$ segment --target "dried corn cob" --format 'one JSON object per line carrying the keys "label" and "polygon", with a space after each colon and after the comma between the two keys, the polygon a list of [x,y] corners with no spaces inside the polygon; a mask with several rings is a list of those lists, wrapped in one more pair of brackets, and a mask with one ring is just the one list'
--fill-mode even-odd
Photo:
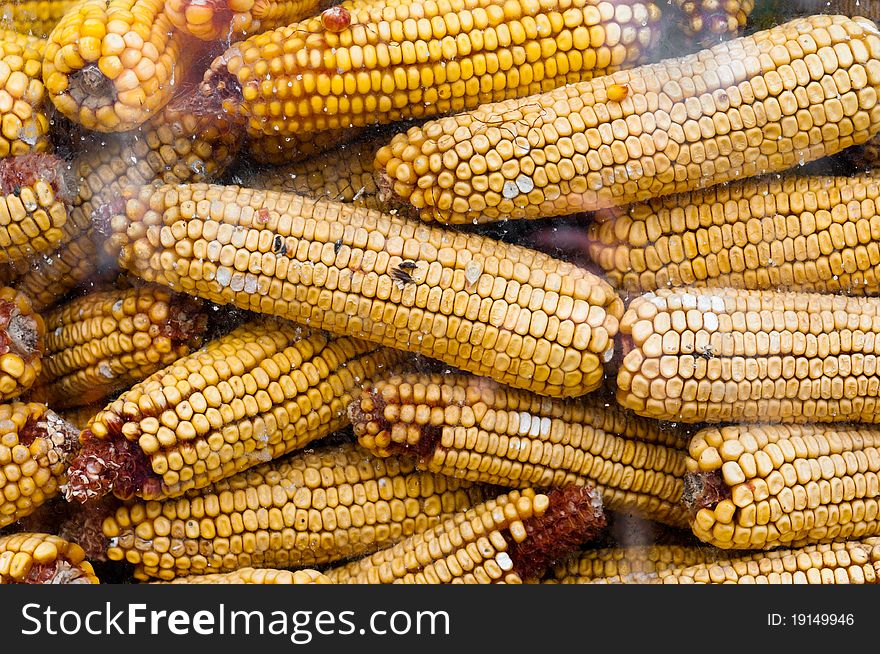
{"label": "dried corn cob", "polygon": [[349,406],[349,414],[360,444],[379,456],[402,452],[420,456],[419,468],[456,477],[508,487],[557,487],[572,484],[594,484],[607,509],[633,511],[657,521],[675,525],[687,525],[687,513],[680,504],[683,485],[686,440],[679,433],[663,430],[658,423],[638,417],[594,397],[557,400],[502,386],[488,379],[462,375],[432,374],[412,374],[380,376],[364,386],[363,394]]}
{"label": "dried corn cob", "polygon": [[688,422],[785,422],[880,421],[877,400],[880,395],[880,375],[874,350],[875,335],[880,327],[880,299],[831,295],[686,287],[681,289],[661,289],[633,300],[620,324],[624,356],[617,378],[617,399],[621,404],[644,416]]}
{"label": "dried corn cob", "polygon": [[89,129],[105,132],[115,132],[133,129],[156,114],[170,99],[178,83],[185,75],[194,48],[187,46],[186,37],[175,31],[163,9],[163,0],[80,0],[64,16],[50,34],[43,63],[46,88],[53,103],[63,115]]}
{"label": "dried corn cob", "polygon": [[590,583],[718,584],[876,584],[880,575],[880,538],[869,538],[862,541],[813,545],[795,549],[783,549],[739,556],[734,558],[684,567],[675,567],[649,574],[636,574],[598,579]]}
{"label": "dried corn cob", "polygon": [[748,179],[693,192],[659,198],[645,203],[608,211],[609,217],[589,226],[590,257],[603,269],[612,285],[631,291],[648,290],[678,285],[721,286],[759,290],[781,289],[834,292],[841,291],[856,295],[880,293],[880,249],[875,241],[880,225],[880,177],[862,175],[851,177],[787,177]]}
{"label": "dried corn cob", "polygon": [[880,165],[880,134],[870,139],[862,145],[850,150],[853,161],[856,166],[863,169],[876,172]]}
{"label": "dried corn cob", "polygon": [[243,325],[132,387],[100,412],[82,434],[83,450],[70,467],[66,498],[83,502],[113,492],[117,497],[155,499],[179,495],[190,489],[199,488],[299,448],[348,424],[346,405],[358,396],[361,381],[402,357],[400,353],[349,337],[335,338],[323,332],[309,330],[280,320],[265,318]]}
{"label": "dried corn cob", "polygon": [[136,565],[136,578],[156,577],[169,580],[176,576],[222,572],[250,566],[311,566],[366,554],[428,529],[486,497],[483,487],[433,474],[414,471],[413,462],[406,458],[376,459],[352,443],[299,454],[253,468],[198,492],[192,491],[180,499],[125,505],[104,521],[103,532],[109,540],[108,557],[112,560],[125,560]]}
{"label": "dried corn cob", "polygon": [[248,567],[225,573],[187,576],[176,579],[167,583],[178,584],[249,584],[272,585],[297,585],[328,584],[332,583],[326,575],[315,570],[307,569],[292,571],[267,568],[252,568]]}
{"label": "dried corn cob", "polygon": [[0,528],[5,526],[31,513],[58,493],[59,488],[65,481],[65,471],[70,460],[78,449],[78,430],[42,404],[14,402],[0,405],[0,501]]}
{"label": "dried corn cob", "polygon": [[106,402],[95,402],[95,403],[67,408],[60,411],[61,417],[66,421],[72,424],[80,431],[86,428],[88,424],[105,406]]}
{"label": "dried corn cob", "polygon": [[344,204],[306,199],[297,195],[209,185],[143,187],[126,203],[126,214],[113,216],[107,250],[119,254],[120,265],[138,276],[196,296],[286,318],[425,355],[508,384],[551,395],[580,395],[599,386],[603,378],[603,360],[610,360],[622,302],[604,281],[583,269],[528,249],[476,235],[458,234],[410,220]]}
{"label": "dried corn cob", "polygon": [[230,41],[238,41],[243,36],[257,34],[298,21],[317,12],[327,0],[166,0],[164,9],[175,28],[200,39],[211,41],[223,39]]}
{"label": "dried corn cob", "polygon": [[38,41],[28,41],[17,37],[0,41],[0,158],[34,151],[44,152],[50,149],[47,93],[42,78],[42,47]]}
{"label": "dried corn cob", "polygon": [[42,368],[42,357],[44,350],[45,328],[43,319],[35,313],[28,297],[10,287],[1,287],[0,292],[0,401],[17,397],[29,389],[34,383]]}
{"label": "dried corn cob", "polygon": [[591,488],[572,486],[537,495],[532,489],[513,491],[450,517],[437,526],[365,558],[328,571],[327,575],[333,583],[413,583],[417,584],[454,583],[484,584],[493,583],[518,583],[541,576],[546,569],[584,543],[596,537],[606,523],[598,494]]}
{"label": "dried corn cob", "polygon": [[64,304],[45,315],[47,331],[43,370],[34,391],[52,407],[62,408],[94,402],[129,387],[184,356],[200,346],[207,323],[207,315],[202,302],[188,296],[181,296],[155,284],[121,291],[113,290],[96,292]]}
{"label": "dried corn cob", "polygon": [[0,263],[21,263],[31,256],[53,249],[62,239],[64,228],[68,220],[68,206],[72,199],[72,194],[65,180],[65,163],[54,155],[33,152],[0,160]]}
{"label": "dried corn cob", "polygon": [[349,2],[342,5],[350,14],[350,26],[338,32],[326,29],[318,16],[237,43],[213,63],[203,82],[202,93],[211,97],[222,95],[224,108],[247,119],[250,133],[276,135],[386,123],[472,108],[483,102],[527,95],[623,68],[639,61],[657,36],[658,7],[648,0],[543,0],[510,0],[500,5],[496,0],[455,0],[437,5],[416,0],[390,0],[386,2]]}
{"label": "dried corn cob", "polygon": [[429,122],[398,136],[377,154],[377,165],[385,168],[396,193],[420,210],[422,217],[455,224],[506,218],[538,218],[622,205],[788,168],[864,142],[880,130],[880,33],[874,23],[837,16],[812,16],[720,44],[708,50],[565,87],[543,94],[483,106],[472,112]]}
{"label": "dried corn cob", "polygon": [[344,129],[319,131],[305,134],[267,135],[251,135],[247,144],[249,158],[254,162],[278,165],[304,161],[318,154],[326,152],[332,148],[361,136],[365,133],[364,128],[349,127]]}
{"label": "dried corn cob", "polygon": [[684,500],[691,511],[693,532],[699,539],[725,549],[768,549],[778,546],[796,546],[833,540],[857,539],[880,534],[880,430],[855,426],[803,425],[736,425],[700,430],[690,442]]}
{"label": "dried corn cob", "polygon": [[0,24],[18,32],[45,39],[69,8],[76,4],[78,0],[8,0],[0,5]]}
{"label": "dried corn cob", "polygon": [[19,533],[0,537],[0,584],[98,584],[98,580],[90,563],[85,560],[85,554],[80,546],[53,535],[38,533]]}
{"label": "dried corn cob", "polygon": [[672,568],[678,568],[713,562],[723,556],[725,552],[713,548],[669,545],[651,545],[653,546],[621,547],[587,550],[553,567],[548,576],[542,583],[557,584],[583,584],[599,578],[653,573]]}
{"label": "dried corn cob", "polygon": [[685,34],[694,38],[703,45],[709,46],[721,40],[735,36],[743,30],[749,16],[755,7],[755,0],[672,0],[671,4],[681,11],[682,16],[679,22]]}

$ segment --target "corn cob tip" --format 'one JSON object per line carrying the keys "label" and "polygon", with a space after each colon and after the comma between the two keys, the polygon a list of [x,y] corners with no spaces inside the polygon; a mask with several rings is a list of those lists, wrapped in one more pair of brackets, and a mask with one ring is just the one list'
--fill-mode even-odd
{"label": "corn cob tip", "polygon": [[689,472],[684,475],[684,487],[682,495],[682,502],[688,510],[692,518],[703,508],[713,509],[720,501],[731,498],[732,493],[731,489],[725,482],[720,469],[706,472]]}
{"label": "corn cob tip", "polygon": [[85,558],[85,553],[80,546],[52,534],[33,532],[21,532],[0,537],[0,583],[25,584],[93,584],[99,582],[90,563]]}
{"label": "corn cob tip", "polygon": [[392,434],[392,424],[385,416],[386,403],[379,389],[367,385],[360,397],[349,404],[348,413],[356,437],[361,445],[375,455],[384,457],[399,454],[413,454],[423,461],[428,460],[438,445],[442,434],[442,427],[428,424],[398,425],[416,432],[409,432],[403,437],[395,438]]}
{"label": "corn cob tip", "polygon": [[63,488],[64,497],[69,502],[77,502],[81,504],[99,499],[111,493],[121,499],[129,499],[145,487],[159,481],[152,473],[148,459],[136,442],[129,441],[120,435],[110,440],[99,439],[87,428],[82,433],[80,439],[82,446],[80,451],[71,463],[67,475],[67,483]]}
{"label": "corn cob tip", "polygon": [[208,101],[216,101],[222,104],[228,100],[234,105],[241,102],[242,88],[238,78],[229,69],[227,64],[234,59],[241,59],[241,51],[238,44],[234,44],[215,58],[206,71],[202,82],[199,88],[199,94]]}
{"label": "corn cob tip", "polygon": [[41,327],[36,316],[22,312],[17,303],[11,300],[0,299],[0,355],[10,352],[18,356],[26,362],[30,362],[41,355],[43,345],[41,335]]}
{"label": "corn cob tip", "polygon": [[40,181],[49,184],[55,193],[66,202],[72,202],[76,196],[76,183],[73,177],[72,170],[61,158],[53,154],[38,152],[30,152],[20,155],[0,159],[0,195],[7,195],[17,193],[20,188],[33,185]]}
{"label": "corn cob tip", "polygon": [[596,538],[607,525],[600,494],[592,487],[571,485],[553,490],[547,494],[548,504],[546,511],[523,521],[524,530],[517,536],[507,529],[503,534],[508,544],[508,552],[513,564],[513,570],[523,579],[540,578],[549,568],[571,554],[587,542]]}

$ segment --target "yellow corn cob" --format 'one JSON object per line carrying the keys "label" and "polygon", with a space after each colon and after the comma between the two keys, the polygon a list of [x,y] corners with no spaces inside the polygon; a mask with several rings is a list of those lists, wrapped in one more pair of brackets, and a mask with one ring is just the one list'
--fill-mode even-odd
{"label": "yellow corn cob", "polygon": [[725,553],[720,550],[704,547],[665,545],[654,545],[650,546],[621,547],[587,550],[553,567],[548,576],[542,583],[553,584],[583,584],[599,578],[653,573],[672,568],[677,568],[712,562],[722,557]]}
{"label": "yellow corn cob", "polygon": [[841,291],[856,295],[880,293],[880,249],[875,240],[880,231],[880,177],[861,175],[850,177],[789,177],[749,179],[607,211],[610,216],[589,226],[590,258],[606,272],[606,278],[616,287],[634,291],[684,285],[721,286],[759,290],[782,289],[833,292]]}
{"label": "yellow corn cob", "polygon": [[250,133],[291,134],[391,122],[473,108],[481,102],[523,96],[630,66],[640,60],[657,35],[658,7],[648,0],[507,0],[452,0],[440,4],[411,0],[390,0],[386,2],[347,2],[340,5],[350,12],[350,26],[337,33],[324,28],[320,16],[255,36],[236,44],[214,62],[201,88],[206,96],[222,95],[224,108],[247,119]]}
{"label": "yellow corn cob", "polygon": [[196,296],[286,318],[428,356],[511,385],[550,395],[580,395],[599,386],[603,378],[603,360],[610,360],[622,302],[605,282],[587,271],[535,251],[476,235],[458,234],[407,219],[339,203],[310,200],[297,195],[209,185],[142,187],[126,203],[125,214],[112,217],[108,251],[119,254],[120,265],[138,276]]}
{"label": "yellow corn cob", "polygon": [[320,131],[306,134],[266,135],[251,135],[247,144],[249,159],[255,162],[278,165],[303,161],[362,135],[366,132],[363,128],[348,127],[344,129]]}
{"label": "yellow corn cob", "polygon": [[672,567],[665,570],[647,574],[636,574],[598,579],[590,583],[714,584],[876,584],[880,575],[880,538],[869,538],[862,541],[854,541],[807,546],[795,549],[781,549],[684,567]]}
{"label": "yellow corn cob", "polygon": [[169,101],[179,82],[186,74],[188,63],[194,52],[184,36],[174,30],[163,8],[163,0],[80,0],[64,16],[49,35],[43,66],[44,81],[51,100],[63,115],[89,129],[105,132],[115,132],[133,129],[156,114]]}
{"label": "yellow corn cob", "polygon": [[805,425],[736,425],[720,428],[707,428],[697,433],[690,443],[684,501],[691,511],[693,532],[699,539],[725,549],[768,549],[779,546],[796,546],[833,540],[857,539],[880,534],[880,429],[854,426]]}
{"label": "yellow corn cob", "polygon": [[428,529],[455,513],[485,499],[483,487],[433,474],[415,471],[411,459],[376,459],[352,443],[298,454],[254,468],[198,492],[193,491],[178,499],[140,503],[121,507],[103,522],[103,532],[110,542],[106,552],[110,560],[125,560],[136,565],[136,578],[157,577],[168,581],[176,576],[222,572],[250,566],[288,567],[311,566],[366,554]]}
{"label": "yellow corn cob", "polygon": [[39,41],[29,41],[23,38],[15,37],[0,39],[0,158],[34,151],[45,152],[50,148],[48,107],[46,90],[42,78],[42,47]]}
{"label": "yellow corn cob", "polygon": [[620,324],[624,356],[617,378],[617,402],[647,417],[687,422],[785,422],[880,421],[877,400],[880,395],[880,375],[874,350],[875,335],[880,331],[880,299],[832,295],[686,287],[681,289],[661,289],[633,300]]}
{"label": "yellow corn cob", "polygon": [[396,193],[419,209],[423,218],[456,224],[507,218],[538,218],[617,206],[789,168],[866,141],[880,130],[880,32],[874,23],[837,16],[812,16],[720,44],[708,50],[565,87],[543,94],[482,106],[473,112],[431,121],[396,137],[377,154],[377,165],[384,167]]}
{"label": "yellow corn cob", "polygon": [[271,585],[294,585],[333,584],[327,576],[315,570],[309,569],[303,569],[295,571],[247,567],[230,572],[182,577],[167,583],[178,584],[248,584]]}
{"label": "yellow corn cob", "polygon": [[518,583],[541,576],[547,568],[596,536],[606,524],[600,498],[593,489],[581,486],[554,490],[546,494],[537,494],[531,489],[512,491],[448,518],[433,528],[360,560],[330,570],[326,573],[333,583],[358,584],[396,583],[435,584],[464,583],[469,584]]}
{"label": "yellow corn cob", "polygon": [[700,43],[709,46],[721,40],[735,36],[743,30],[749,16],[755,7],[755,0],[672,0],[671,4],[681,11],[682,15],[678,22],[686,35],[693,37]]}
{"label": "yellow corn cob", "polygon": [[83,502],[112,491],[117,497],[155,499],[179,495],[190,489],[199,488],[299,448],[348,424],[346,406],[359,395],[361,381],[403,356],[396,351],[347,337],[338,338],[268,317],[244,325],[133,386],[98,414],[82,434],[83,450],[70,467],[66,498]]}
{"label": "yellow corn cob", "polygon": [[68,207],[73,195],[65,180],[65,164],[54,155],[33,152],[0,160],[0,262],[14,264],[23,262],[33,255],[51,250],[61,241],[64,228],[68,220]]}
{"label": "yellow corn cob", "polygon": [[46,38],[68,9],[75,5],[78,0],[8,0],[0,4],[0,22],[3,26],[24,34],[31,35],[38,38]]}
{"label": "yellow corn cob", "polygon": [[35,313],[28,297],[10,287],[0,287],[0,401],[17,397],[29,389],[41,372],[45,338],[45,326],[42,317]]}
{"label": "yellow corn cob", "polygon": [[60,414],[63,419],[72,424],[80,431],[86,428],[88,424],[105,406],[106,402],[95,402],[95,403],[79,406],[71,407],[61,410]]}
{"label": "yellow corn cob", "polygon": [[413,374],[379,377],[364,386],[363,394],[349,406],[349,414],[360,444],[380,457],[395,453],[412,453],[420,456],[419,468],[438,473],[508,487],[557,487],[572,484],[595,484],[606,508],[637,513],[654,520],[678,526],[687,524],[687,513],[680,504],[683,485],[686,440],[676,432],[663,429],[660,424],[636,416],[593,397],[559,401],[503,386],[485,378],[443,374]]}
{"label": "yellow corn cob", "polygon": [[[47,43],[45,39],[14,30],[0,28],[0,41],[5,45],[10,43],[18,45],[22,47],[29,47],[35,49],[41,62]],[[6,24],[0,21],[0,25]]]}
{"label": "yellow corn cob", "polygon": [[177,29],[204,40],[210,41],[224,39],[228,41],[238,41],[243,36],[256,34],[300,20],[317,12],[322,5],[326,4],[326,0],[166,0],[164,11]]}
{"label": "yellow corn cob", "polygon": [[85,553],[80,546],[53,535],[38,533],[19,533],[0,537],[0,584],[98,584],[98,580],[90,563],[85,560]]}
{"label": "yellow corn cob", "polygon": [[78,449],[78,430],[42,404],[14,402],[0,405],[0,528],[32,513],[57,494],[60,486],[65,482],[65,471],[70,460]]}
{"label": "yellow corn cob", "polygon": [[45,315],[47,331],[43,370],[34,391],[51,406],[61,408],[94,402],[129,387],[184,356],[200,346],[207,323],[207,314],[201,301],[175,294],[160,286],[147,285],[126,290],[112,290],[95,292],[62,305]]}

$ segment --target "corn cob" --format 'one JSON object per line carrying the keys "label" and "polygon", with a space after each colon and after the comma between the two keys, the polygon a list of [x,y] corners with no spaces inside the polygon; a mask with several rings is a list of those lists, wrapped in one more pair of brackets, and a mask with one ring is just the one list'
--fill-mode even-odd
{"label": "corn cob", "polygon": [[247,144],[249,159],[258,163],[278,165],[304,161],[318,154],[324,153],[333,148],[365,134],[365,128],[350,127],[343,129],[319,131],[301,135],[297,134],[273,135],[250,135]]}
{"label": "corn cob", "polygon": [[286,318],[429,356],[507,384],[551,395],[580,395],[599,386],[603,378],[602,361],[610,358],[622,302],[605,282],[587,271],[528,249],[476,235],[457,234],[399,217],[339,203],[310,200],[297,195],[209,185],[146,187],[129,194],[124,214],[111,218],[107,250],[119,254],[120,265],[138,276],[196,296]]}
{"label": "corn cob", "polygon": [[713,548],[669,545],[651,545],[653,546],[619,547],[587,550],[553,567],[542,583],[555,584],[584,584],[600,578],[654,573],[672,568],[677,568],[713,562],[723,556],[724,552]]}
{"label": "corn cob", "polygon": [[755,7],[755,0],[672,0],[672,4],[682,13],[679,23],[684,33],[689,36],[695,38],[698,42],[707,46],[729,37],[735,36],[744,29],[749,16]]}
{"label": "corn cob", "polygon": [[83,502],[113,492],[117,497],[153,499],[176,496],[190,489],[199,488],[299,448],[348,424],[346,406],[358,395],[361,381],[400,358],[400,353],[349,337],[337,338],[275,319],[264,319],[248,323],[140,382],[102,410],[82,433],[83,450],[70,467],[66,498]]}
{"label": "corn cob", "polygon": [[89,423],[105,406],[106,402],[95,402],[95,403],[72,407],[60,410],[60,414],[63,419],[76,427],[80,431],[86,428]]}
{"label": "corn cob", "polygon": [[19,533],[0,537],[0,584],[98,584],[98,580],[90,563],[85,560],[85,554],[80,546],[55,536],[41,533]]}
{"label": "corn cob", "polygon": [[646,417],[687,422],[827,422],[838,421],[877,422],[880,418],[876,405],[880,389],[880,373],[876,369],[873,338],[880,327],[880,299],[831,295],[686,287],[681,289],[661,289],[633,300],[620,324],[624,356],[617,378],[617,402]]}
{"label": "corn cob", "polygon": [[872,138],[860,146],[850,150],[854,164],[858,167],[865,170],[872,171],[876,174],[876,170],[880,167],[880,135]]}
{"label": "corn cob", "polygon": [[43,319],[35,313],[28,297],[10,287],[0,287],[0,401],[17,397],[29,389],[34,383],[42,368],[42,355],[44,351],[45,327]]}
{"label": "corn cob", "polygon": [[598,579],[590,583],[713,584],[876,584],[880,575],[880,538],[869,538],[862,541],[854,541],[806,546],[798,549],[778,549],[774,551],[746,554],[733,558],[683,567],[679,566],[648,574],[636,574]]}
{"label": "corn cob", "polygon": [[187,44],[186,37],[175,31],[163,9],[162,0],[80,0],[64,16],[50,34],[43,64],[46,88],[53,103],[63,115],[89,129],[105,132],[117,132],[133,129],[156,114],[170,99],[180,79],[185,76],[193,48]]}
{"label": "corn cob", "polygon": [[657,521],[675,525],[687,525],[687,514],[680,504],[685,468],[685,439],[677,433],[666,431],[657,423],[634,416],[595,397],[555,400],[501,386],[487,379],[461,375],[431,374],[411,374],[380,377],[365,385],[362,395],[350,405],[349,414],[360,444],[380,457],[403,452],[420,456],[419,468],[442,474],[507,487],[557,487],[572,484],[594,484],[607,508],[620,511],[632,511]]}
{"label": "corn cob", "polygon": [[431,121],[396,137],[377,154],[377,166],[384,167],[396,193],[419,209],[422,217],[452,224],[507,218],[539,218],[617,206],[788,168],[864,142],[880,130],[880,33],[874,23],[837,16],[812,16],[720,44],[708,50],[565,87],[543,94],[483,106],[472,112]]}
{"label": "corn cob", "polygon": [[59,488],[65,481],[65,473],[68,463],[79,447],[78,440],[79,432],[43,404],[14,402],[0,405],[0,501],[0,528],[5,526],[31,513],[58,493]]}
{"label": "corn cob", "polygon": [[500,5],[496,0],[453,0],[439,5],[418,0],[390,0],[386,2],[347,2],[342,5],[350,14],[350,26],[338,32],[326,29],[318,16],[238,42],[213,63],[202,84],[203,95],[224,97],[223,108],[247,119],[249,132],[256,134],[292,134],[397,121],[472,108],[485,101],[523,96],[630,66],[639,61],[655,39],[659,9],[648,0],[541,0],[510,0]]}
{"label": "corn cob", "polygon": [[64,178],[65,166],[61,159],[49,154],[32,152],[23,155],[0,159],[0,262],[14,264],[24,262],[29,256],[50,250],[59,243],[63,235],[63,229],[68,219],[68,208],[72,194]]}
{"label": "corn cob", "polygon": [[3,26],[15,31],[35,37],[45,39],[69,8],[76,4],[77,0],[8,0],[0,5],[0,22]]}
{"label": "corn cob", "polygon": [[29,41],[21,37],[0,39],[0,158],[34,151],[44,152],[50,149],[47,93],[42,78],[43,47],[39,41]]}
{"label": "corn cob", "polygon": [[332,583],[326,575],[315,570],[305,569],[294,571],[248,567],[225,573],[188,576],[179,578],[167,583],[178,584],[248,584],[271,585],[297,585],[328,584]]}
{"label": "corn cob", "polygon": [[198,492],[192,491],[180,499],[135,504],[118,508],[113,516],[104,520],[103,531],[109,542],[107,553],[110,560],[125,560],[136,565],[136,578],[156,577],[166,580],[185,575],[231,571],[241,567],[289,567],[312,566],[366,554],[430,528],[454,514],[486,498],[483,487],[429,473],[416,472],[410,458],[375,459],[354,444],[347,444],[295,455],[254,468]]}
{"label": "corn cob", "polygon": [[175,28],[197,38],[210,41],[224,39],[231,42],[240,40],[242,36],[257,34],[298,21],[315,13],[324,4],[326,0],[166,0],[164,9]]}
{"label": "corn cob", "polygon": [[184,356],[200,346],[207,323],[207,315],[202,302],[189,297],[174,294],[160,286],[149,285],[122,291],[111,290],[89,294],[56,308],[45,316],[47,331],[43,370],[34,392],[53,407],[62,408],[94,402],[129,387]]}
{"label": "corn cob", "polygon": [[861,175],[850,177],[788,177],[749,179],[607,211],[611,215],[589,226],[590,258],[606,272],[606,277],[615,287],[635,291],[683,285],[725,286],[755,290],[782,289],[831,292],[843,291],[856,295],[880,293],[880,251],[874,239],[880,228],[880,177]]}
{"label": "corn cob", "polygon": [[410,583],[414,584],[459,583],[473,584],[518,583],[541,576],[546,569],[584,543],[596,537],[606,523],[598,494],[591,488],[571,486],[537,495],[532,489],[510,492],[452,516],[433,528],[360,560],[330,570],[326,573],[333,583],[360,584]]}
{"label": "corn cob", "polygon": [[796,546],[833,540],[857,539],[880,534],[880,430],[855,426],[799,425],[735,425],[721,428],[707,428],[697,433],[689,445],[688,469],[683,500],[691,512],[693,533],[700,539],[723,549],[768,549],[778,546]]}

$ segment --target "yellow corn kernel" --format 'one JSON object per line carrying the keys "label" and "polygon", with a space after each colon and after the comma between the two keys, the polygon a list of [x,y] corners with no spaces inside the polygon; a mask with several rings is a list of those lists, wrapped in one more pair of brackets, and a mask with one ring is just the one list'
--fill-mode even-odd
{"label": "yellow corn kernel", "polygon": [[48,101],[43,79],[42,66],[44,42],[4,31],[0,31],[0,98],[0,158],[35,152],[47,152],[50,147],[49,133]]}
{"label": "yellow corn kernel", "polygon": [[880,21],[880,7],[876,3],[865,0],[793,0],[785,5],[790,11],[801,13],[815,13],[838,14],[849,16],[862,16],[875,21]]}
{"label": "yellow corn kernel", "polygon": [[0,536],[0,584],[95,584],[99,583],[91,565],[85,558],[85,553],[80,546],[53,535],[27,532]]}
{"label": "yellow corn kernel", "polygon": [[284,26],[312,15],[324,4],[322,0],[212,0],[208,2],[193,0],[166,0],[164,9],[175,28],[200,39],[211,41],[224,39],[231,42],[241,40],[242,37],[261,33],[277,27]]}
{"label": "yellow corn kernel", "polygon": [[726,552],[711,547],[668,545],[651,545],[649,546],[617,547],[587,550],[553,567],[548,575],[541,583],[554,584],[581,584],[608,577],[651,574],[668,569],[686,567],[711,562],[722,558]]}
{"label": "yellow corn kernel", "polygon": [[0,4],[0,14],[3,26],[23,34],[45,39],[69,8],[75,5],[78,0],[7,0]]}
{"label": "yellow corn kernel", "polygon": [[167,583],[178,584],[247,584],[270,585],[296,585],[333,584],[326,575],[316,570],[308,569],[303,569],[292,571],[269,568],[258,568],[246,567],[231,572],[181,577]]}

